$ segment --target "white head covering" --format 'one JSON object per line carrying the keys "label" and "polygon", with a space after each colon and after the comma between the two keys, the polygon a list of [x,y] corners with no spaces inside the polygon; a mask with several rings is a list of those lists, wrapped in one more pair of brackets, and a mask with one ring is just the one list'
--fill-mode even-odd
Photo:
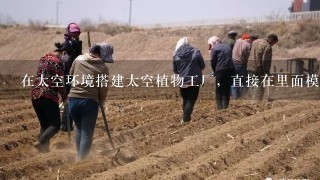
{"label": "white head covering", "polygon": [[189,44],[187,37],[184,37],[180,39],[177,43],[175,50],[176,51],[182,46],[188,44]]}
{"label": "white head covering", "polygon": [[208,44],[211,44],[209,45],[214,46],[216,44],[221,42],[220,38],[216,36],[213,36],[208,39]]}

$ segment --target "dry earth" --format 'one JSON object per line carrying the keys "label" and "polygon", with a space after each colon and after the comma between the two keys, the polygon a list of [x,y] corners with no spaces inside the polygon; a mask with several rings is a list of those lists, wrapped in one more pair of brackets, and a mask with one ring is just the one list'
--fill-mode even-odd
{"label": "dry earth", "polygon": [[[29,89],[14,86],[20,82],[20,77],[2,76],[2,79],[9,79],[11,83],[4,85],[2,80],[0,99],[1,112],[0,117],[0,179],[55,179],[60,168],[60,179],[207,179],[263,179],[270,177],[277,179],[285,178],[308,179],[320,179],[320,159],[319,155],[320,139],[319,127],[320,123],[320,94],[319,90],[299,91],[305,100],[298,96],[293,96],[299,92],[295,90],[290,100],[278,100],[253,104],[249,101],[232,101],[229,110],[217,111],[211,96],[209,92],[213,91],[212,84],[206,84],[201,90],[201,98],[196,105],[191,123],[186,125],[179,124],[181,117],[181,100],[178,94],[178,90],[164,91],[167,96],[155,97],[154,92],[147,90],[142,90],[138,92],[121,91],[114,88],[110,90],[112,99],[107,102],[107,115],[113,138],[117,146],[121,146],[119,155],[114,157],[109,153],[102,153],[111,148],[104,129],[102,118],[99,114],[94,139],[94,143],[89,160],[81,162],[75,162],[76,153],[72,135],[72,142],[69,146],[67,133],[60,132],[51,142],[51,152],[44,154],[39,154],[32,145],[36,140],[39,126],[35,113],[28,98]],[[274,97],[288,99],[288,92],[273,89]],[[131,97],[123,95],[129,93]]]}
{"label": "dry earth", "polygon": [[[213,91],[213,79],[209,79],[201,91],[200,98],[197,102],[191,123],[184,125],[179,124],[182,113],[181,106],[182,102],[177,88],[162,89],[158,88],[149,89],[143,88],[111,88],[106,106],[108,119],[114,141],[121,150],[117,157],[105,152],[112,149],[105,132],[101,115],[99,115],[94,137],[93,147],[89,159],[81,162],[75,162],[76,151],[73,143],[74,131],[70,145],[68,145],[68,134],[61,132],[52,139],[50,153],[39,154],[33,146],[39,130],[39,125],[29,98],[30,89],[22,87],[20,75],[35,72],[36,61],[25,64],[20,61],[11,60],[36,60],[46,52],[50,51],[54,42],[61,40],[61,30],[53,29],[38,31],[18,27],[0,30],[0,49],[1,59],[6,61],[1,62],[1,74],[12,74],[10,75],[0,75],[0,179],[55,179],[60,169],[60,179],[228,179],[265,179],[269,177],[276,179],[320,179],[320,100],[320,88],[293,88],[287,89],[271,88],[271,93],[275,101],[252,104],[249,100],[232,101],[229,109],[221,111],[216,110]],[[229,27],[210,28],[136,30],[135,32],[120,34],[112,37],[103,33],[92,33],[92,40],[97,41],[107,41],[114,44],[116,60],[157,60],[170,59],[175,43],[180,36],[191,35],[191,41],[203,51],[207,59],[205,39],[215,33],[222,35]],[[319,57],[318,44],[313,41],[286,48],[282,43],[275,47],[275,56],[282,58],[307,56],[308,57]],[[110,67],[112,74],[123,72],[127,75],[131,73],[160,72],[171,73],[170,62],[165,66],[156,63],[139,69],[139,65],[126,67],[126,62],[118,62]],[[259,27],[257,32],[274,31],[282,34],[279,39],[294,39],[294,34],[287,35],[285,23],[272,26]],[[289,31],[298,35],[309,31],[300,24],[288,25]],[[86,47],[86,38],[83,32],[82,37]],[[209,65],[205,73],[210,72]]]}

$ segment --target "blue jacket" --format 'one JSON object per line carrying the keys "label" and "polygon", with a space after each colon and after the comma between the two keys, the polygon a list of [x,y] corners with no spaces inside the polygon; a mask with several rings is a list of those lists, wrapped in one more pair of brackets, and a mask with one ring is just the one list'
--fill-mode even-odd
{"label": "blue jacket", "polygon": [[222,43],[217,43],[211,50],[211,66],[214,72],[217,73],[218,71],[225,70],[233,70],[234,68],[234,66],[232,58],[232,52],[231,48],[227,45]]}
{"label": "blue jacket", "polygon": [[191,85],[191,75],[193,78],[193,84],[196,85],[200,85],[202,82],[202,70],[205,69],[205,65],[204,60],[199,50],[187,44],[182,46],[174,53],[173,58],[173,69],[174,73],[179,74],[181,78],[182,76],[184,81],[183,80],[184,85]]}

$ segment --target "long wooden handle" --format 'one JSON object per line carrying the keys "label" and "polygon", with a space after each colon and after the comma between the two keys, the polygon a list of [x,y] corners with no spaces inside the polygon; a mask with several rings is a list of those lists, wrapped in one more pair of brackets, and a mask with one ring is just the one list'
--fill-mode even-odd
{"label": "long wooden handle", "polygon": [[105,126],[105,130],[108,136],[110,142],[113,149],[114,150],[115,148],[114,143],[112,139],[111,134],[107,120],[103,105],[100,100],[100,89],[98,86],[98,98],[99,104],[103,118],[104,124]]}
{"label": "long wooden handle", "polygon": [[91,46],[90,33],[90,31],[87,32],[88,40],[88,45],[90,49]]}
{"label": "long wooden handle", "polygon": [[111,144],[112,148],[115,149],[114,143],[112,139],[108,123],[107,121],[105,112],[103,106],[101,102],[99,102],[99,105],[101,109],[101,112],[102,114],[105,127],[105,129],[106,131]]}

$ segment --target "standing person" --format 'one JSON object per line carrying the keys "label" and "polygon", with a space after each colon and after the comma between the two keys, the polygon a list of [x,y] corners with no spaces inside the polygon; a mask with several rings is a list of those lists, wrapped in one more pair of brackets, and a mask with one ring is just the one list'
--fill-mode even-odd
{"label": "standing person", "polygon": [[32,104],[38,118],[40,125],[40,132],[38,137],[38,141],[33,145],[37,148],[39,152],[49,152],[50,140],[59,130],[61,121],[60,117],[59,102],[59,98],[58,94],[60,94],[64,103],[67,99],[67,96],[63,82],[63,64],[61,60],[62,53],[68,49],[60,44],[56,44],[57,48],[55,52],[49,53],[44,56],[40,59],[39,64],[37,71],[36,80],[34,81],[34,85],[31,91]]}
{"label": "standing person", "polygon": [[264,92],[264,88],[262,82],[264,76],[270,74],[270,69],[272,61],[272,46],[278,42],[278,38],[276,34],[271,34],[265,39],[260,39],[256,40],[252,43],[252,47],[250,53],[250,55],[248,61],[248,67],[247,65],[248,72],[251,76],[253,75],[258,76],[259,81],[258,83],[258,87],[253,86],[252,91],[252,97],[254,101],[261,101],[263,98]]}
{"label": "standing person", "polygon": [[[65,35],[64,36],[65,42],[64,40],[63,45],[69,47],[67,52],[66,50],[66,55],[62,60],[64,64],[64,69],[65,79],[66,85],[65,83],[67,94],[69,94],[71,86],[72,77],[69,76],[69,72],[74,60],[80,55],[82,54],[82,42],[79,38],[81,31],[79,25],[75,23],[71,23],[67,26]],[[61,129],[66,132],[68,131],[67,124],[68,119],[70,122],[70,130],[73,131],[72,120],[69,115],[68,110],[68,104],[65,104],[64,109],[62,114],[62,118]]]}
{"label": "standing person", "polygon": [[225,39],[223,43],[227,44],[231,49],[232,50],[233,50],[236,39],[238,33],[235,31],[232,30],[228,32],[228,38],[226,40]]}
{"label": "standing person", "polygon": [[217,109],[219,110],[228,108],[230,97],[230,90],[233,80],[232,82],[232,77],[235,73],[234,66],[232,59],[232,53],[231,48],[227,45],[223,43],[221,43],[220,39],[216,36],[212,36],[208,41],[208,43],[212,45],[211,54],[211,66],[213,71],[214,71],[216,78],[216,97]]}
{"label": "standing person", "polygon": [[237,86],[234,85],[231,89],[232,95],[234,99],[237,99],[241,97],[246,95],[247,89],[246,83],[246,79],[248,75],[247,70],[247,64],[250,53],[251,47],[252,42],[257,39],[255,36],[251,36],[248,34],[243,34],[241,38],[238,39],[235,43],[234,48],[232,52],[233,61],[235,68],[235,74],[238,75],[240,80],[241,80],[241,84],[237,84]]}
{"label": "standing person", "polygon": [[[80,75],[75,78],[78,82],[82,82],[82,77],[86,76],[90,76],[96,79],[91,81],[93,84],[90,84],[90,78],[87,84],[80,83],[72,86],[68,98],[69,108],[70,114],[75,123],[76,128],[75,139],[78,160],[82,160],[87,157],[91,148],[92,143],[93,139],[93,135],[96,123],[98,113],[99,101],[103,103],[106,98],[108,90],[107,83],[109,74],[109,70],[106,63],[113,63],[113,59],[112,56],[113,52],[113,48],[110,44],[103,43],[99,44],[96,44],[91,47],[88,53],[78,56],[74,62],[70,70],[70,75]],[[98,84],[92,82],[99,82]]]}
{"label": "standing person", "polygon": [[[224,44],[228,45],[231,49],[231,51],[233,50],[237,35],[237,32],[232,30],[228,32],[228,38],[223,41]],[[209,45],[209,53],[211,53],[211,50],[212,48],[209,42],[208,41]],[[215,76],[213,71],[210,75],[211,76]]]}
{"label": "standing person", "polygon": [[191,121],[191,115],[196,101],[198,97],[200,85],[201,85],[203,81],[202,76],[202,72],[205,68],[205,63],[200,51],[189,44],[187,37],[185,37],[180,39],[177,43],[176,48],[174,52],[173,59],[173,69],[174,73],[178,74],[182,80],[180,87],[180,93],[183,99],[183,118],[181,123],[187,123]]}

